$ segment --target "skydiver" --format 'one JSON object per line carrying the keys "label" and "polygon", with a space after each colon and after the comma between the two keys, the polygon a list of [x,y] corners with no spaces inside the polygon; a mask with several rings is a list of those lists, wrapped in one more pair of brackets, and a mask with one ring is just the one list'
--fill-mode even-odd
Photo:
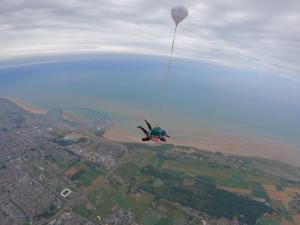
{"label": "skydiver", "polygon": [[160,140],[160,141],[164,142],[167,140],[165,139],[170,137],[166,132],[165,130],[159,127],[155,127],[153,128],[147,120],[144,120],[148,128],[148,130],[141,126],[136,127],[140,129],[141,129],[146,136],[147,137],[142,138],[142,141],[149,141],[151,140],[157,142]]}

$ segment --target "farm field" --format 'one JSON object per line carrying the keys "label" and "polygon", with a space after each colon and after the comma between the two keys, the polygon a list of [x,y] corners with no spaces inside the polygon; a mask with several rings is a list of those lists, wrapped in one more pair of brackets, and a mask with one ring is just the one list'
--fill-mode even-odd
{"label": "farm field", "polygon": [[[289,210],[289,205],[300,192],[300,183],[294,180],[284,179],[285,175],[289,173],[289,166],[285,166],[282,177],[274,176],[272,172],[273,167],[278,167],[277,161],[265,167],[265,161],[255,158],[231,156],[203,151],[195,151],[185,147],[175,149],[170,145],[151,146],[136,144],[127,144],[128,154],[125,161],[114,172],[107,181],[88,195],[87,200],[93,207],[88,204],[83,204],[76,211],[95,220],[99,216],[104,217],[118,209],[133,212],[135,221],[142,225],[201,224],[202,219],[208,222],[222,221],[226,224],[230,224],[235,217],[241,223],[252,225],[285,225],[290,224],[297,225],[300,215]],[[76,178],[84,184],[87,176],[95,179],[96,174],[92,173],[87,169],[86,175],[82,178]],[[83,210],[83,206],[89,206],[87,211]],[[293,171],[295,175],[300,177],[300,170],[298,174]],[[68,169],[68,173],[73,170]],[[243,217],[239,217],[242,213]]]}

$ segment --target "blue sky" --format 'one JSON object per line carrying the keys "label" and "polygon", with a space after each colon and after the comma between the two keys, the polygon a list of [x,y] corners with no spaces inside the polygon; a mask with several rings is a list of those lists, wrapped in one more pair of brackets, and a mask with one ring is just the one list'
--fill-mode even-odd
{"label": "blue sky", "polygon": [[188,18],[179,26],[175,52],[176,56],[225,65],[230,67],[243,68],[249,68],[255,71],[266,71],[271,74],[300,80],[300,0],[223,0],[183,0],[179,1],[165,0],[154,1],[146,0],[127,0],[115,1],[93,0],[84,1],[80,0],[45,0],[41,1],[31,0],[0,0],[0,60],[68,54],[111,53],[128,53],[154,55],[165,55],[169,53],[174,25],[170,15],[171,7],[178,4],[184,4],[190,11]]}

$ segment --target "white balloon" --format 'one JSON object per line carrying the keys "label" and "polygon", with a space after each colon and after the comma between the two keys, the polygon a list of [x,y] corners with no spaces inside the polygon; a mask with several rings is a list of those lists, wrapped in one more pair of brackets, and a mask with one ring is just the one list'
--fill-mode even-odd
{"label": "white balloon", "polygon": [[176,6],[172,8],[171,13],[173,19],[176,25],[176,26],[184,19],[188,16],[188,11],[186,7],[184,6],[178,5],[180,6]]}

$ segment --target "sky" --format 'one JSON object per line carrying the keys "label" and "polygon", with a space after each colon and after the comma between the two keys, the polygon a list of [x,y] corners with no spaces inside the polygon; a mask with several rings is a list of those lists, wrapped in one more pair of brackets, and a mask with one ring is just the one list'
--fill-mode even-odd
{"label": "sky", "polygon": [[169,54],[174,24],[170,15],[170,10],[174,5],[183,4],[189,9],[189,17],[179,25],[176,42],[175,54],[179,57],[219,64],[231,67],[252,69],[254,71],[264,71],[279,76],[300,80],[300,0],[182,0],[178,1],[168,0],[85,0],[0,0],[0,61],[26,57],[53,56],[67,54],[111,53],[125,53],[155,55],[165,55]]}

